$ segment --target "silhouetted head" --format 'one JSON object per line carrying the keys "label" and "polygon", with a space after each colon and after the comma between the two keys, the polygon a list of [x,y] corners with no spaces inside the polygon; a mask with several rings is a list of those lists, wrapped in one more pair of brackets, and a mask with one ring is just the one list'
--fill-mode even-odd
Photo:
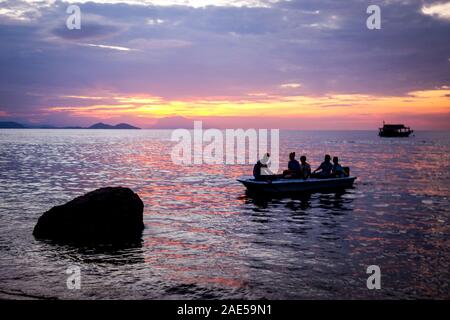
{"label": "silhouetted head", "polygon": [[270,156],[269,152],[268,154],[267,152],[260,161],[263,165],[266,165],[268,163]]}
{"label": "silhouetted head", "polygon": [[291,152],[289,155],[289,159],[292,160],[294,160],[296,155],[295,152]]}
{"label": "silhouetted head", "polygon": [[327,154],[326,154],[324,159],[326,163],[327,162],[330,162],[331,160],[331,156]]}
{"label": "silhouetted head", "polygon": [[300,158],[302,164],[306,163],[306,156],[302,155]]}
{"label": "silhouetted head", "polygon": [[334,156],[336,157],[333,157],[333,162],[334,164],[338,164],[339,161],[338,157]]}

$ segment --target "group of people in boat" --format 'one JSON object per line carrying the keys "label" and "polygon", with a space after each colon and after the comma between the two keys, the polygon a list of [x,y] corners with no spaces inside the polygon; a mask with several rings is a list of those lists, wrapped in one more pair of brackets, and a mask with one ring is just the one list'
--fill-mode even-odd
{"label": "group of people in boat", "polygon": [[305,155],[300,156],[300,163],[296,158],[296,153],[292,151],[289,155],[288,169],[283,171],[283,175],[273,175],[267,167],[267,163],[270,157],[269,153],[265,154],[263,158],[256,163],[253,169],[253,174],[256,180],[264,180],[276,178],[308,179],[309,178],[335,178],[344,177],[349,175],[348,168],[340,166],[339,159],[335,156],[332,160],[330,155],[326,154],[323,161],[318,168],[311,172],[311,165],[308,163]]}
{"label": "group of people in boat", "polygon": [[345,177],[346,173],[343,167],[340,165],[338,157],[334,156],[331,163],[331,155],[326,154],[323,161],[318,168],[311,172],[311,167],[307,160],[305,155],[300,156],[300,162],[296,160],[296,156],[295,152],[291,152],[289,155],[288,169],[283,172],[283,178],[296,178],[307,179],[311,177],[318,178]]}

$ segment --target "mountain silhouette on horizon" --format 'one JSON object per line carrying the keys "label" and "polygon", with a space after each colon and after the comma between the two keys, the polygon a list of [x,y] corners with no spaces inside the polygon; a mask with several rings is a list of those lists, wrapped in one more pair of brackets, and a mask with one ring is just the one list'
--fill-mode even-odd
{"label": "mountain silhouette on horizon", "polygon": [[140,128],[130,125],[126,123],[121,123],[113,126],[113,125],[106,124],[101,122],[99,122],[87,128],[88,129],[140,129]]}
{"label": "mountain silhouette on horizon", "polygon": [[[0,129],[142,129],[127,123],[120,123],[115,125],[111,125],[103,122],[99,122],[91,125],[87,127],[77,126],[60,126],[45,124],[25,124],[13,121],[0,121]],[[193,129],[194,120],[180,116],[170,116],[157,119],[155,123],[146,128],[153,129],[179,129],[177,128]]]}
{"label": "mountain silhouette on horizon", "polygon": [[11,121],[2,121],[4,122],[0,122],[0,128],[25,128],[25,126],[19,123]]}
{"label": "mountain silhouette on horizon", "polygon": [[74,126],[60,127],[49,125],[25,125],[17,122],[11,121],[0,121],[0,129],[141,129],[126,123],[120,123],[116,125],[111,125],[100,122],[92,125],[88,127]]}

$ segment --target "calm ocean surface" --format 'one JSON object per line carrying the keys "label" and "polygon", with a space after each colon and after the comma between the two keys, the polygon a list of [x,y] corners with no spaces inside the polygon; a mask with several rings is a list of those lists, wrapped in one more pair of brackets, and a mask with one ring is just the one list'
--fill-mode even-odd
{"label": "calm ocean surface", "polygon": [[[0,130],[0,297],[13,298],[32,297],[69,299],[76,298],[90,299],[263,298],[273,299],[360,298],[450,298],[450,132],[417,132],[415,137],[403,139],[381,139],[376,132],[315,132],[281,131],[280,138],[282,167],[290,151],[305,154],[314,168],[319,164],[325,153],[338,156],[357,178],[354,188],[342,193],[319,193],[297,198],[273,199],[253,199],[246,196],[244,189],[235,179],[239,176],[251,174],[252,165],[173,166],[170,157],[172,144],[169,130],[11,130]],[[141,245],[130,248],[78,248],[37,241],[32,237],[32,230],[39,216],[46,210],[100,186],[128,186],[139,194],[145,205],[144,220],[146,226]],[[65,269],[78,265],[81,269],[81,290],[67,290]],[[381,290],[368,290],[366,269],[370,264],[381,267]]]}

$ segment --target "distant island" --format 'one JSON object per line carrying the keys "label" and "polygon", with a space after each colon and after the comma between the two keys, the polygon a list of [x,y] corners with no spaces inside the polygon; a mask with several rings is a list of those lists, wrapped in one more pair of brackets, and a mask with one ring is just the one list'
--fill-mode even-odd
{"label": "distant island", "polygon": [[[21,123],[13,121],[0,121],[0,129],[141,129],[141,128],[125,123],[120,123],[116,125],[112,125],[101,122],[99,122],[87,127],[77,126],[59,126],[48,124],[37,124]],[[193,120],[180,116],[170,116],[157,119],[153,124],[146,127],[146,128],[151,129],[176,129],[180,128],[193,129]],[[208,127],[208,125],[204,125],[204,128]]]}
{"label": "distant island", "polygon": [[35,126],[29,125],[24,125],[16,122],[10,121],[6,121],[4,122],[0,122],[0,129],[141,129],[139,128],[125,123],[121,123],[116,125],[111,125],[103,123],[97,123],[88,127],[73,126],[65,127],[61,127],[46,125],[39,125]]}
{"label": "distant island", "polygon": [[125,123],[121,123],[113,126],[108,124],[106,124],[99,122],[101,123],[97,123],[87,128],[88,129],[141,129],[139,128]]}
{"label": "distant island", "polygon": [[26,128],[25,126],[16,122],[6,121],[8,122],[0,122],[0,128]]}

